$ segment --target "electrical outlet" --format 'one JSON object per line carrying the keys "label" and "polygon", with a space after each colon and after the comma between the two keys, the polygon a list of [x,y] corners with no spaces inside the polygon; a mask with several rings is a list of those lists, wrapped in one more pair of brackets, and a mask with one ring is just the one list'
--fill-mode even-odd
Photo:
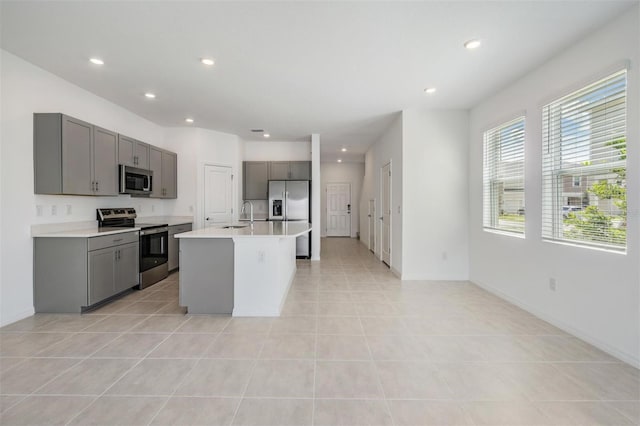
{"label": "electrical outlet", "polygon": [[66,206],[66,213],[67,215],[71,215],[72,213],[72,205],[68,204]]}
{"label": "electrical outlet", "polygon": [[155,205],[152,204],[151,207],[151,212],[153,213],[155,210]]}
{"label": "electrical outlet", "polygon": [[51,214],[52,216],[56,216],[57,214],[57,207],[56,205],[52,205],[51,208]]}
{"label": "electrical outlet", "polygon": [[194,208],[193,205],[190,205],[189,208],[189,212],[192,213],[194,212]]}
{"label": "electrical outlet", "polygon": [[258,251],[258,262],[260,263],[264,263],[265,259],[265,252],[261,250],[262,251]]}
{"label": "electrical outlet", "polygon": [[442,260],[445,261],[448,259],[448,253],[445,251],[443,251],[442,254]]}
{"label": "electrical outlet", "polygon": [[555,292],[557,288],[557,282],[555,278],[549,278],[549,288],[550,290]]}
{"label": "electrical outlet", "polygon": [[43,206],[41,205],[36,205],[36,215],[39,217],[43,216]]}

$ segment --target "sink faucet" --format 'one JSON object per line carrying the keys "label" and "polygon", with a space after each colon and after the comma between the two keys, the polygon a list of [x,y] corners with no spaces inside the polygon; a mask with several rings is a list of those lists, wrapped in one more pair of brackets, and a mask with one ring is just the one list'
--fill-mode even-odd
{"label": "sink faucet", "polygon": [[244,215],[245,211],[245,207],[247,203],[249,204],[250,208],[250,221],[252,225],[254,221],[253,208],[253,204],[251,201],[247,200],[245,200],[242,205],[242,207],[241,211]]}

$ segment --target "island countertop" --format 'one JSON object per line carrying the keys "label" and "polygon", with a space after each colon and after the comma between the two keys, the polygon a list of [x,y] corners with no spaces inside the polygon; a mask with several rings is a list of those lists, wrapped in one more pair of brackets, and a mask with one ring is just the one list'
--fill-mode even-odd
{"label": "island countertop", "polygon": [[[271,238],[275,237],[284,238],[294,238],[304,234],[311,230],[311,224],[306,222],[264,222],[254,222],[253,225],[246,222],[223,224],[223,223],[213,226],[184,233],[176,234],[175,238],[193,239],[198,238],[235,238],[239,237],[246,238]],[[236,226],[233,228],[224,228],[227,226]]]}

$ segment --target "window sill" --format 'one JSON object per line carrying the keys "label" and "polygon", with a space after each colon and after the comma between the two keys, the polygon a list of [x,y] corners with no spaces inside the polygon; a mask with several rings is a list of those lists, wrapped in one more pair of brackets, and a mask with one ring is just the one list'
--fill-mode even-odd
{"label": "window sill", "polygon": [[599,246],[586,244],[582,244],[574,242],[568,241],[558,240],[546,238],[541,239],[547,243],[555,244],[572,247],[600,251],[614,254],[623,255],[627,255],[627,249],[618,249]]}
{"label": "window sill", "polygon": [[488,233],[507,236],[522,239],[526,239],[524,233],[512,232],[497,229],[489,228],[483,228],[483,232],[484,231]]}

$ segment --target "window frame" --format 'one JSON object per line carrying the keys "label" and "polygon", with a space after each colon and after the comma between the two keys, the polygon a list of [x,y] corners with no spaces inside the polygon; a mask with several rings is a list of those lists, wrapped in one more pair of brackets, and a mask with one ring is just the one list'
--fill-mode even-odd
{"label": "window frame", "polygon": [[[526,194],[525,171],[526,113],[519,113],[513,118],[503,121],[499,124],[491,127],[483,132],[483,190],[482,194],[483,204],[483,216],[482,223],[483,231],[502,234],[525,239],[526,230]],[[510,182],[518,182],[522,181],[522,207],[515,213],[523,217],[521,230],[500,226],[500,197],[505,195],[505,186]],[[499,159],[505,146],[500,139],[500,133],[516,126],[521,126],[521,136],[506,141],[521,145],[517,151],[509,152],[509,155],[514,155],[521,158],[520,175],[503,177],[499,176]],[[522,215],[518,213],[521,209],[525,209]]]}
{"label": "window frame", "polygon": [[[622,114],[624,121],[624,134],[607,142],[623,138],[628,139],[628,84],[629,76],[627,66],[616,69],[573,88],[554,100],[545,103],[542,107],[542,235],[543,241],[622,253],[626,253],[628,246],[628,234],[625,235],[624,246],[592,240],[564,237],[563,197],[565,176],[572,176],[572,188],[589,185],[589,177],[604,176],[615,173],[616,169],[622,168],[626,171],[628,165],[626,159],[613,160],[602,163],[568,166],[564,164],[562,155],[563,147],[554,144],[563,144],[562,136],[550,137],[550,134],[563,135],[563,115],[557,112],[565,106],[607,88],[606,82],[620,77],[624,80],[623,99],[624,108]],[[590,116],[588,123],[589,127],[595,120],[599,126],[611,119],[597,116],[598,120],[593,119],[593,110],[601,108],[602,104],[596,103],[588,109]],[[589,145],[588,151],[592,149],[593,141],[603,137],[597,132],[590,131],[586,140]],[[551,224],[547,223],[547,210],[546,203],[551,204]],[[579,129],[571,133],[564,133],[576,139]],[[575,177],[579,178],[579,185],[575,185]],[[614,101],[615,97],[610,101],[603,100],[603,104]],[[624,187],[627,188],[627,179],[624,179]],[[550,171],[546,169],[549,162]],[[581,141],[574,144],[586,143]],[[550,112],[555,107],[556,111]],[[590,158],[587,162],[592,163]],[[607,180],[612,178],[601,178]]]}

